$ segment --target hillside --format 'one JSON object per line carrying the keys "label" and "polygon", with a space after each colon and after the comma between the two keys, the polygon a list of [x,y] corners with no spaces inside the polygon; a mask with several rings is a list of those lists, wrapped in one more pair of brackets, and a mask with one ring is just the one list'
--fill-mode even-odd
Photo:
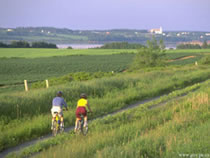
{"label": "hillside", "polygon": [[195,41],[199,41],[210,40],[209,32],[203,32],[169,31],[164,31],[163,29],[163,34],[159,34],[149,33],[148,30],[132,30],[124,29],[102,30],[72,30],[65,28],[40,27],[19,27],[17,28],[0,28],[0,42],[4,42],[9,43],[14,40],[25,40],[30,42],[37,41],[41,41],[50,42],[58,44],[80,43],[101,43],[101,44],[109,42],[120,42],[124,41],[145,44],[147,40],[151,39],[152,36],[154,36],[158,39],[163,39],[167,45],[171,46],[175,46],[178,42]]}

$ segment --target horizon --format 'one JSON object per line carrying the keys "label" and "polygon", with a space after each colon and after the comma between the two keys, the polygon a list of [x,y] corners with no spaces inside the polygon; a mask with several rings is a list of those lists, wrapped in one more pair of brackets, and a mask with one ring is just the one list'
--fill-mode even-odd
{"label": "horizon", "polygon": [[[62,29],[66,29],[74,31],[82,31],[80,30],[85,31],[101,31],[116,30],[133,30],[144,31],[148,31],[152,29],[158,29],[158,27],[154,28],[142,29],[137,29],[133,28],[135,29],[129,28],[118,28],[102,29],[74,29],[63,27],[47,26],[18,26],[16,27],[0,27],[0,29],[11,29],[26,28],[49,28]],[[163,32],[210,32],[210,31],[202,30],[164,30],[164,29],[162,26]]]}
{"label": "horizon", "polygon": [[75,1],[64,0],[61,2],[58,0],[50,1],[52,0],[29,0],[0,0],[0,27],[6,28],[27,27],[44,27],[67,28],[73,30],[100,30],[123,29],[150,30],[148,29],[163,27],[163,30],[170,31],[182,31],[186,30],[189,31],[210,32],[210,23],[209,19],[210,11],[210,0],[202,0],[198,1],[194,0],[177,0],[177,2],[165,0],[149,0],[145,1],[133,0],[128,1],[124,0],[117,0],[113,1],[109,0],[101,0],[100,2],[96,0],[91,0],[83,1],[79,0]]}

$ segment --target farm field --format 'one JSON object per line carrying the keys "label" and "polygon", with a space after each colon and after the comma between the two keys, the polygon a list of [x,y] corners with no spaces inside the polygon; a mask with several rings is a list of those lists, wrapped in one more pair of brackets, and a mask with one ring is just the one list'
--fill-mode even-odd
{"label": "farm field", "polygon": [[0,58],[9,58],[13,57],[30,58],[49,57],[60,56],[79,55],[108,55],[126,53],[134,53],[137,51],[134,49],[57,49],[39,48],[41,49],[35,48],[0,48]]}
{"label": "farm field", "polygon": [[[110,55],[114,54],[131,53],[135,53],[138,51],[134,49],[45,49],[39,48],[41,49],[27,48],[0,48],[0,58],[9,58],[13,57],[30,58],[48,57],[59,56],[79,55]],[[179,49],[177,50],[167,50],[166,53],[210,53],[210,49]]]}
{"label": "farm field", "polygon": [[[132,61],[135,54],[132,54],[137,50],[103,50],[97,49],[75,50],[69,50],[65,49],[61,50],[55,49],[0,49],[0,56],[3,58],[0,58],[0,85],[8,85],[22,83],[26,79],[30,82],[44,80],[50,77],[56,77],[68,74],[74,72],[96,72],[100,71],[105,72],[120,72],[128,68],[129,65]],[[204,54],[196,53],[166,53],[166,60],[176,59],[181,57],[188,56],[194,56],[194,58],[183,60],[185,61],[174,61],[169,63],[169,65],[180,65],[193,63],[201,58]],[[127,53],[130,51],[132,53]],[[79,55],[74,55],[78,53]],[[68,56],[61,56],[66,55]]]}
{"label": "farm field", "polygon": [[210,53],[210,49],[175,49],[173,50],[167,50],[167,53]]}
{"label": "farm field", "polygon": [[129,64],[132,60],[134,56],[133,54],[121,54],[117,55],[106,55],[84,56],[65,56],[42,58],[28,59],[30,58],[4,58],[0,59],[0,84],[9,84],[23,82],[24,79],[31,81],[43,80],[49,77],[55,77],[64,75],[69,73],[76,72],[82,72],[80,71],[89,72],[99,72],[97,71],[108,72],[114,71],[117,72],[122,71],[127,68]]}

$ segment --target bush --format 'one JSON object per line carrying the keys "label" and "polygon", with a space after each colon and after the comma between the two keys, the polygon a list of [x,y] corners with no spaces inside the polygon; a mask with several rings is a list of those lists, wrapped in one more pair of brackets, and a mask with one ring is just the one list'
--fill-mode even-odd
{"label": "bush", "polygon": [[56,44],[43,42],[33,42],[31,47],[34,48],[57,48]]}
{"label": "bush", "polygon": [[201,59],[201,64],[208,65],[210,65],[210,55],[206,56]]}
{"label": "bush", "polygon": [[0,48],[8,48],[8,45],[2,42],[0,42]]}
{"label": "bush", "polygon": [[177,47],[177,49],[201,49],[201,46],[197,44],[179,44]]}
{"label": "bush", "polygon": [[14,48],[30,48],[30,44],[28,42],[24,41],[12,41],[12,42],[9,46],[9,47]]}
{"label": "bush", "polygon": [[104,49],[139,49],[145,47],[144,45],[139,44],[135,43],[121,42],[115,42],[111,43],[108,43],[99,48]]}
{"label": "bush", "polygon": [[163,45],[164,45],[163,43],[158,45],[157,41],[153,36],[153,38],[152,40],[147,42],[148,46],[147,48],[142,48],[138,50],[137,54],[134,58],[133,63],[131,65],[130,69],[133,70],[134,70],[147,67],[151,67],[164,65],[164,61],[163,60],[165,55],[164,50],[165,52]]}
{"label": "bush", "polygon": [[67,49],[73,49],[70,45]]}
{"label": "bush", "polygon": [[[64,84],[74,81],[84,81],[93,79],[97,78],[108,77],[115,75],[114,74],[110,72],[96,72],[92,73],[88,72],[75,72],[77,73],[72,73],[65,75],[61,77],[57,77],[51,78],[49,79],[50,85],[51,86],[59,85],[60,84]],[[45,81],[39,81],[37,82],[36,82],[32,84],[32,88],[44,88],[46,86]]]}

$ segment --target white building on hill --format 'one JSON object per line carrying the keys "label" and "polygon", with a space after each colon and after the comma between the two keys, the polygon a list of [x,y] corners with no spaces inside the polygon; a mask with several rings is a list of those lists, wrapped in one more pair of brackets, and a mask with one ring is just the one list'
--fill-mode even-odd
{"label": "white building on hill", "polygon": [[153,29],[149,30],[150,33],[161,34],[163,33],[162,27],[158,28],[160,29]]}

